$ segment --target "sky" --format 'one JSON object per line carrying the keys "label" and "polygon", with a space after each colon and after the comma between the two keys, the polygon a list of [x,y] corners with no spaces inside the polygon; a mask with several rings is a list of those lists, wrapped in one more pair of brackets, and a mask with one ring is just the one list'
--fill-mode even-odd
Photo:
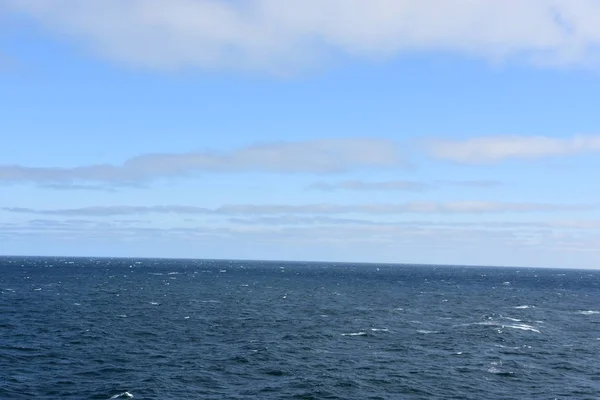
{"label": "sky", "polygon": [[0,255],[26,255],[206,258],[585,268],[600,268],[600,121],[600,3],[596,0],[15,0],[0,0]]}

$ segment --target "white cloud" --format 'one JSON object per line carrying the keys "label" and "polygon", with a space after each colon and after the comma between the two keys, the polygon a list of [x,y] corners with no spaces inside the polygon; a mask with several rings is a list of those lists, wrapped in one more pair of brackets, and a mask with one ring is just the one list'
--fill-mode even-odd
{"label": "white cloud", "polygon": [[568,138],[558,138],[542,136],[527,136],[506,135],[502,136],[494,136],[480,137],[463,140],[431,140],[427,145],[429,152],[436,158],[463,163],[490,163],[513,159],[535,159],[554,156],[564,156],[589,153],[600,153],[600,135],[579,135]]}
{"label": "white cloud", "polygon": [[512,228],[502,225],[426,225],[419,226],[370,224],[351,225],[331,223],[323,226],[275,226],[271,224],[215,226],[203,224],[164,227],[160,224],[126,224],[108,221],[72,220],[68,222],[49,219],[26,221],[12,224],[0,223],[0,236],[6,249],[32,249],[19,243],[36,243],[56,254],[66,253],[89,256],[104,255],[107,247],[123,256],[174,257],[277,259],[351,261],[497,265],[521,265],[555,267],[583,267],[598,268],[597,261],[600,250],[600,236],[598,232],[556,231],[517,223]]}
{"label": "white cloud", "polygon": [[312,189],[326,191],[341,190],[370,191],[379,190],[394,191],[421,191],[429,187],[427,184],[421,182],[409,181],[401,181],[397,180],[393,181],[372,181],[350,180],[332,183],[322,182],[317,182],[312,184],[307,188]]}
{"label": "white cloud", "polygon": [[498,181],[488,180],[466,180],[462,181],[442,180],[438,180],[431,182],[424,182],[400,180],[380,181],[347,180],[345,181],[331,183],[325,182],[316,182],[308,186],[308,189],[327,191],[343,190],[358,191],[422,191],[442,186],[472,187],[475,188],[487,188],[501,185],[502,183]]}
{"label": "white cloud", "polygon": [[[31,167],[16,165],[0,165],[0,182],[28,182],[51,183],[93,182],[130,184],[143,181],[207,172],[263,172],[286,173],[314,173],[321,174],[343,172],[359,168],[384,168],[407,167],[395,142],[383,139],[349,138],[347,139],[328,139],[298,142],[265,143],[248,146],[229,152],[203,151],[172,154],[147,154],[131,158],[121,165],[92,165],[69,168],[39,167]],[[83,188],[93,188],[84,184]]]}
{"label": "white cloud", "polygon": [[600,52],[600,2],[594,0],[286,0],[2,0],[12,10],[25,13],[53,31],[66,34],[78,42],[84,42],[95,53],[130,65],[169,69],[187,67],[251,68],[275,71],[287,71],[313,64],[328,50],[363,58],[375,58],[413,51],[444,51],[479,57],[494,61],[517,57],[531,63],[559,65],[598,65]]}
{"label": "white cloud", "polygon": [[123,215],[146,214],[211,214],[227,216],[244,215],[279,215],[283,214],[306,215],[367,214],[381,215],[392,214],[471,214],[529,212],[581,211],[598,208],[594,205],[572,205],[529,203],[513,203],[491,202],[464,201],[443,203],[433,202],[381,203],[348,205],[328,204],[279,205],[275,204],[268,205],[240,204],[224,205],[213,209],[196,206],[180,205],[134,206],[103,206],[62,209],[38,209],[18,207],[6,207],[2,210],[14,213],[71,216],[94,216],[101,217]]}

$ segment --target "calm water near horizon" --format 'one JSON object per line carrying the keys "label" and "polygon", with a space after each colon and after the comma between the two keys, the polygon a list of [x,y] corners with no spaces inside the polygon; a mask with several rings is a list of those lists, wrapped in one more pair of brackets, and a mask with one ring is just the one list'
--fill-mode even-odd
{"label": "calm water near horizon", "polygon": [[0,257],[0,398],[7,399],[205,399],[599,399],[600,392],[600,271],[517,268],[498,268],[243,261],[82,258]]}

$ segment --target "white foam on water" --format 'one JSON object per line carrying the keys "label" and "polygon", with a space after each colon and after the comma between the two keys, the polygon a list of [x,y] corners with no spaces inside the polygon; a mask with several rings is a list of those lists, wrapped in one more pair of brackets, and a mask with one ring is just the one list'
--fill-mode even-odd
{"label": "white foam on water", "polygon": [[514,349],[512,350],[520,349],[520,347],[516,346],[508,346],[497,344],[493,345],[496,347],[508,349]]}
{"label": "white foam on water", "polygon": [[508,317],[502,317],[505,319],[515,322],[522,322],[522,320],[514,318]]}
{"label": "white foam on water", "polygon": [[366,336],[367,334],[368,333],[364,332],[360,331],[362,332],[346,333],[342,333],[342,336]]}
{"label": "white foam on water", "polygon": [[535,308],[535,306],[526,305],[523,305],[514,307],[516,309],[526,309]]}
{"label": "white foam on water", "polygon": [[379,332],[389,332],[388,328],[371,328],[371,331],[377,332],[381,331]]}
{"label": "white foam on water", "polygon": [[588,311],[578,311],[577,314],[584,315],[591,315],[600,314],[600,311],[586,310]]}
{"label": "white foam on water", "polygon": [[440,333],[437,331],[421,330],[417,330],[418,333],[425,334],[431,334]]}
{"label": "white foam on water", "polygon": [[542,333],[535,327],[530,325],[524,324],[505,324],[498,321],[492,321],[487,321],[471,323],[456,325],[457,326],[470,326],[474,325],[489,326],[499,327],[498,332],[501,333],[501,329],[508,328],[516,329],[535,332],[538,333]]}
{"label": "white foam on water", "polygon": [[34,288],[34,291],[40,291],[43,289],[41,288]]}
{"label": "white foam on water", "polygon": [[509,328],[522,330],[535,332],[537,333],[541,333],[539,330],[532,326],[524,324],[516,324],[512,325],[504,325],[501,327],[505,328]]}
{"label": "white foam on water", "polygon": [[111,400],[113,399],[126,398],[133,398],[134,396],[130,393],[127,391],[110,397]]}
{"label": "white foam on water", "polygon": [[168,275],[178,275],[181,273],[179,272],[169,272]]}
{"label": "white foam on water", "polygon": [[152,302],[149,303],[152,305],[158,305],[161,303],[157,302],[152,301]]}

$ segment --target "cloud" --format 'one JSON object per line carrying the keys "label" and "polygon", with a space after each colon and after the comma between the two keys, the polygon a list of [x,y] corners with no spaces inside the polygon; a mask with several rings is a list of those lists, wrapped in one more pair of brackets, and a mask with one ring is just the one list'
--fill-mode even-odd
{"label": "cloud", "polygon": [[52,31],[83,44],[94,53],[128,65],[162,69],[206,67],[211,68],[246,68],[282,72],[312,66],[330,52],[361,58],[373,59],[409,52],[440,51],[482,58],[493,62],[515,58],[534,65],[583,66],[597,66],[600,60],[600,32],[597,28],[600,11],[600,4],[595,0],[343,0],[168,0],[4,0],[4,4],[14,11],[27,15]]}
{"label": "cloud", "polygon": [[65,209],[37,209],[18,207],[11,207],[5,208],[2,210],[14,213],[69,216],[78,217],[82,216],[93,217],[122,216],[125,215],[148,214],[168,214],[172,213],[179,214],[207,214],[213,211],[207,208],[191,206],[99,206],[94,207],[88,207]]}
{"label": "cloud", "polygon": [[438,180],[434,182],[439,185],[455,186],[462,187],[483,188],[487,188],[501,186],[505,183],[495,180],[466,180],[460,181],[442,180]]}
{"label": "cloud", "polygon": [[425,184],[420,182],[410,181],[382,181],[374,182],[355,180],[349,180],[345,181],[333,183],[319,182],[311,184],[308,188],[310,189],[326,191],[343,190],[368,191],[386,190],[393,191],[421,191],[429,187]]}
{"label": "cloud", "polygon": [[366,214],[382,215],[393,214],[476,214],[522,212],[537,212],[578,211],[596,209],[596,205],[571,205],[528,203],[512,203],[464,201],[460,202],[439,203],[435,202],[413,202],[392,204],[381,203],[349,205],[325,204],[281,205],[262,205],[244,204],[224,205],[213,209],[195,206],[177,205],[135,206],[104,206],[63,209],[38,209],[18,207],[11,207],[3,208],[4,212],[49,215],[100,217],[145,214],[206,214],[227,216],[246,215],[279,215],[283,214],[298,215],[309,215]]}
{"label": "cloud", "polygon": [[44,184],[39,186],[44,189],[49,189],[65,191],[95,191],[115,193],[117,192],[116,188],[111,186],[103,185],[96,185],[74,184],[68,183],[64,184],[60,183],[54,184]]}
{"label": "cloud", "polygon": [[394,180],[388,181],[373,181],[348,180],[334,183],[320,182],[316,182],[308,186],[308,189],[326,191],[344,190],[357,191],[422,191],[435,188],[441,186],[477,187],[482,188],[498,186],[503,183],[491,180],[470,180],[460,181],[438,180],[430,183],[413,181]]}
{"label": "cloud", "polygon": [[462,163],[489,163],[498,162],[510,159],[535,159],[554,156],[564,156],[589,153],[600,153],[600,135],[579,135],[568,138],[556,138],[544,136],[527,136],[505,135],[503,136],[494,136],[480,137],[464,140],[431,140],[426,145],[431,155],[437,158]]}
{"label": "cloud", "polygon": [[[88,256],[106,255],[106,248],[112,248],[110,257],[117,253],[123,256],[215,258],[244,259],[278,259],[385,262],[497,265],[521,265],[554,267],[584,267],[597,268],[597,261],[600,250],[600,236],[597,231],[589,231],[541,229],[537,226],[518,223],[511,227],[500,224],[424,224],[415,226],[396,224],[332,224],[320,226],[285,226],[261,225],[213,226],[201,223],[196,226],[174,226],[166,227],[161,224],[135,225],[104,221],[72,220],[69,224],[54,220],[32,220],[14,224],[0,223],[0,236],[5,249],[23,254],[23,250],[42,252]],[[34,248],[22,243],[36,243]]]}
{"label": "cloud", "polygon": [[31,167],[16,165],[0,165],[0,182],[30,182],[59,184],[78,182],[92,182],[130,184],[157,179],[212,172],[230,173],[241,172],[301,173],[325,174],[342,172],[362,168],[394,168],[407,166],[396,144],[390,140],[363,138],[347,138],[345,139],[328,139],[298,142],[258,143],[228,152],[204,151],[168,154],[147,154],[131,158],[121,165],[92,165],[69,168],[41,167]]}

